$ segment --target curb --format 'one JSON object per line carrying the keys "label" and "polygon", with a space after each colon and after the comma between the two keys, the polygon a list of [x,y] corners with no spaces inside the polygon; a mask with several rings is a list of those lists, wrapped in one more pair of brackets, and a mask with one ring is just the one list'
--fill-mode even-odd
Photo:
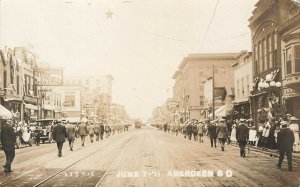
{"label": "curb", "polygon": [[[263,154],[268,155],[271,157],[279,158],[279,154],[277,150],[269,150],[271,149],[262,150],[261,148],[257,147],[250,147],[250,151],[258,152]],[[293,162],[300,164],[300,154],[298,153],[293,153],[292,163]],[[233,145],[232,143],[228,145],[235,147],[239,148],[238,147],[238,145],[234,143]],[[246,148],[247,150],[248,148],[248,144]]]}

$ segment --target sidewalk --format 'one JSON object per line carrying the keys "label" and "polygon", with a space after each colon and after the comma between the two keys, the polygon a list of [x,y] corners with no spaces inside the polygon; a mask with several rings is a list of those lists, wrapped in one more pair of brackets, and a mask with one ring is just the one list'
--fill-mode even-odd
{"label": "sidewalk", "polygon": [[[250,146],[250,152],[252,151],[262,153],[270,156],[271,157],[279,158],[279,154],[278,150],[274,150],[268,149],[263,150],[262,148],[254,146]],[[300,153],[298,152],[293,152],[293,162],[300,164]],[[238,144],[236,143],[230,143],[229,145],[236,147],[238,147]],[[248,153],[248,146],[250,145],[247,145],[246,150]]]}

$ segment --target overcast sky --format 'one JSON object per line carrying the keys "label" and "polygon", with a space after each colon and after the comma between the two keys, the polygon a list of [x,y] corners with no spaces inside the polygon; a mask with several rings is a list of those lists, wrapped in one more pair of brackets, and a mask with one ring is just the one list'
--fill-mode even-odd
{"label": "overcast sky", "polygon": [[[65,75],[110,74],[114,77],[113,86],[113,102],[125,105],[130,117],[138,117],[145,120],[151,117],[153,108],[164,103],[168,97],[172,97],[172,87],[174,83],[172,76],[185,56],[191,53],[236,52],[243,50],[251,50],[251,43],[250,30],[247,25],[255,4],[259,0],[220,0],[207,35],[205,35],[218,0],[1,0],[1,35],[0,44],[2,48],[6,45],[10,47],[33,45],[35,53],[39,55],[41,61],[48,62],[52,65],[65,67]],[[113,12],[112,17],[107,17],[106,12]]]}

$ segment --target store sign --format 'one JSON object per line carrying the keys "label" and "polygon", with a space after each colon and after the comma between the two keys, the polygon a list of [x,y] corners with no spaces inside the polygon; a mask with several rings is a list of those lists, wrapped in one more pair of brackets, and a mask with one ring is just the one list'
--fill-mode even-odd
{"label": "store sign", "polygon": [[38,98],[34,98],[30,96],[25,95],[24,97],[24,101],[29,103],[36,104],[38,103]]}
{"label": "store sign", "polygon": [[45,86],[62,86],[63,84],[63,68],[42,68],[40,69],[36,69],[34,74],[35,78],[35,83],[36,85]]}

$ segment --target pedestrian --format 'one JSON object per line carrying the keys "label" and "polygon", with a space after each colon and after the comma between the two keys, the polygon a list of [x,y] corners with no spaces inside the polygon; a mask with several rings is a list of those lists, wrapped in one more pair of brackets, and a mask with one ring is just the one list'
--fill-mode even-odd
{"label": "pedestrian", "polygon": [[281,124],[281,130],[278,132],[277,137],[278,148],[280,156],[279,159],[278,163],[276,166],[280,169],[282,165],[283,160],[286,153],[288,164],[288,170],[291,171],[292,171],[292,159],[293,145],[295,140],[293,131],[291,129],[287,128],[288,125],[286,121],[282,121]]}
{"label": "pedestrian", "polygon": [[298,123],[299,119],[293,116],[290,119],[290,123],[289,127],[293,132],[295,141],[293,147],[293,151],[296,152],[300,152],[300,147],[299,132],[299,125]]}
{"label": "pedestrian", "polygon": [[227,129],[227,143],[228,145],[231,143],[231,139],[230,136],[231,138],[231,133],[233,124],[232,120],[228,120],[226,121]]}
{"label": "pedestrian", "polygon": [[225,149],[225,141],[226,143],[228,128],[227,130],[226,120],[222,118],[219,120],[219,124],[216,129],[217,136],[219,143],[220,141],[221,146],[221,150],[224,151]]}
{"label": "pedestrian", "polygon": [[43,130],[42,132],[42,127],[39,125],[41,124],[39,124],[34,132],[35,136],[35,140],[36,146],[39,146],[40,142],[40,137],[42,136]]}
{"label": "pedestrian", "polygon": [[192,129],[193,133],[192,133],[194,137],[194,141],[197,141],[198,136],[198,132],[197,121],[194,121],[192,124]]}
{"label": "pedestrian", "polygon": [[241,157],[245,157],[246,153],[245,150],[245,146],[246,146],[249,135],[249,130],[247,126],[245,124],[245,119],[240,119],[239,127],[238,125],[236,128],[236,138],[239,145],[240,151],[240,155]]}
{"label": "pedestrian", "polygon": [[255,126],[250,126],[249,129],[250,127],[249,134],[249,143],[251,146],[255,146],[256,145],[257,137],[257,131],[255,130]]}
{"label": "pedestrian", "polygon": [[87,127],[86,123],[82,122],[78,127],[78,133],[81,139],[81,144],[83,148],[85,143],[85,138],[88,133]]}
{"label": "pedestrian", "polygon": [[76,131],[76,126],[73,124],[67,122],[68,124],[66,125],[67,133],[68,142],[69,142],[70,151],[73,151],[73,147],[75,139],[76,135],[75,137]]}
{"label": "pedestrian", "polygon": [[100,124],[100,139],[103,140],[104,130],[104,126],[102,122]]}
{"label": "pedestrian", "polygon": [[231,143],[232,142],[236,142],[237,141],[236,138],[236,126],[235,122],[232,126],[232,128],[230,138]]}
{"label": "pedestrian", "polygon": [[273,118],[270,123],[271,126],[270,129],[268,140],[268,144],[270,149],[277,149],[276,146],[275,135],[276,125],[274,125],[278,122],[277,121],[276,122]]}
{"label": "pedestrian", "polygon": [[192,122],[188,122],[187,129],[186,129],[189,141],[190,139],[191,141],[193,130]]}
{"label": "pedestrian", "polygon": [[90,142],[93,143],[93,139],[95,131],[94,130],[95,126],[94,126],[93,122],[91,122],[88,127],[88,131],[90,139]]}
{"label": "pedestrian", "polygon": [[261,120],[258,125],[258,129],[257,133],[258,141],[256,142],[256,146],[259,147],[263,147],[263,134],[264,126],[264,122],[265,121]]}
{"label": "pedestrian", "polygon": [[100,129],[100,124],[98,123],[96,123],[94,128],[94,132],[96,137],[96,141],[99,141]]}
{"label": "pedestrian", "polygon": [[269,121],[267,122],[266,122],[263,129],[262,138],[262,146],[263,150],[267,148],[269,148],[269,144],[268,140],[269,140],[270,129],[270,125]]}
{"label": "pedestrian", "polygon": [[6,162],[4,166],[3,164],[4,171],[5,173],[9,173],[12,172],[11,167],[11,165],[14,159],[15,155],[15,151],[16,135],[12,125],[12,121],[9,119],[7,120],[2,120],[1,129],[1,140],[2,148],[4,152],[6,157]]}
{"label": "pedestrian", "polygon": [[61,157],[62,155],[62,151],[64,141],[65,143],[65,138],[67,138],[67,134],[66,127],[62,125],[62,122],[60,121],[56,121],[56,126],[54,126],[53,131],[53,139],[56,141],[58,150],[58,156]]}
{"label": "pedestrian", "polygon": [[216,140],[217,136],[215,122],[213,119],[213,122],[212,120],[208,126],[208,130],[210,138],[211,146],[212,148],[214,144],[215,149],[217,147],[216,145]]}
{"label": "pedestrian", "polygon": [[106,124],[105,127],[106,138],[108,138],[110,136],[111,128],[109,124]]}
{"label": "pedestrian", "polygon": [[199,143],[203,143],[204,141],[203,140],[204,126],[203,122],[199,122],[197,127],[198,133],[197,131],[198,135]]}
{"label": "pedestrian", "polygon": [[164,125],[164,132],[167,132],[167,126],[168,126],[166,122]]}

